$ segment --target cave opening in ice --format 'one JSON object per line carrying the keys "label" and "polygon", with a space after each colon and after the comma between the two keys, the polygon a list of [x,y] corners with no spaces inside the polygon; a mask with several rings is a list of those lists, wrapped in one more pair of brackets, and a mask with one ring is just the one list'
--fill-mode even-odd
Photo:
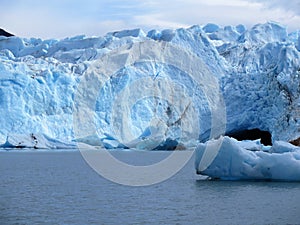
{"label": "cave opening in ice", "polygon": [[272,137],[270,133],[271,132],[261,130],[256,128],[257,129],[252,129],[246,130],[248,129],[243,130],[239,130],[234,132],[228,133],[227,136],[237,139],[238,141],[247,140],[255,140],[260,139],[262,144],[267,145],[272,145]]}
{"label": "cave opening in ice", "polygon": [[300,137],[294,140],[290,141],[290,143],[296,146],[300,146]]}

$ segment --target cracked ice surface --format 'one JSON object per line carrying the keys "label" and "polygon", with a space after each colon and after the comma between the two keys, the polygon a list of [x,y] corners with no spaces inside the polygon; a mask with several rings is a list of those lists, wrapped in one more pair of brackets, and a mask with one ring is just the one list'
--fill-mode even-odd
{"label": "cracked ice surface", "polygon": [[[300,73],[299,32],[288,34],[286,29],[275,23],[265,23],[246,29],[243,25],[222,27],[212,24],[176,30],[150,31],[146,35],[141,29],[109,33],[103,37],[92,37],[80,36],[58,40],[27,39],[16,37],[0,37],[0,142],[5,146],[16,146],[35,147],[36,141],[42,146],[54,147],[74,145],[74,141],[111,148],[122,147],[133,147],[146,149],[161,148],[174,149],[177,145],[181,148],[195,146],[199,141],[203,142],[219,136],[221,131],[228,133],[249,129],[258,129],[270,132],[273,140],[286,142],[300,138],[300,92],[299,79]],[[142,52],[132,49],[143,45],[142,49],[152,53],[142,60],[126,64],[130,59],[125,51],[143,56]],[[74,114],[79,106],[83,117],[75,117],[81,130],[74,130]],[[92,73],[92,68],[101,72],[104,68],[119,68],[111,74]],[[157,47],[161,45],[161,51],[154,51]],[[226,120],[222,120],[224,112],[220,112],[225,110]],[[106,66],[99,65],[106,59]],[[220,124],[220,130],[213,124]],[[109,56],[115,56],[114,60],[110,60]],[[96,127],[91,132],[91,125]],[[35,136],[36,140],[30,137]]]}

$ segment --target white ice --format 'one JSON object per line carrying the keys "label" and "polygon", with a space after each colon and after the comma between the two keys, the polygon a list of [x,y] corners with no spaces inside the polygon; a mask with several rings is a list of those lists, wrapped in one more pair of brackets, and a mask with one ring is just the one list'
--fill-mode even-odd
{"label": "white ice", "polygon": [[[274,146],[266,148],[257,141],[240,142],[234,139],[225,136],[215,140],[211,140],[206,143],[199,144],[196,150],[196,155],[195,166],[198,174],[206,175],[214,179],[231,180],[264,180],[287,181],[300,181],[300,148],[287,143],[275,142]],[[209,151],[214,151],[217,153],[215,158],[211,161],[207,156]]]}

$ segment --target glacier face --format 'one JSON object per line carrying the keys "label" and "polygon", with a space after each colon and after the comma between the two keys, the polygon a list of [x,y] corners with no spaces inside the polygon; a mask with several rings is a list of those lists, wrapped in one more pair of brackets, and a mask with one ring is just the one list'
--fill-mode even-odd
{"label": "glacier face", "polygon": [[[92,145],[101,145],[107,148],[126,147],[155,149],[195,146],[198,141],[203,141],[228,133],[257,128],[271,132],[273,141],[291,141],[300,137],[300,88],[299,84],[300,68],[300,36],[298,32],[288,34],[286,29],[275,23],[258,24],[249,30],[242,25],[221,27],[214,24],[174,30],[153,30],[145,34],[141,29],[108,33],[105,37],[90,37],[80,36],[58,40],[27,39],[15,37],[0,37],[0,125],[0,142],[5,146],[39,147],[35,143],[51,143],[41,145],[50,147],[71,146],[74,140]],[[212,133],[213,124],[220,124],[220,129]],[[128,64],[130,57],[141,57]],[[147,59],[143,51],[149,53]],[[158,47],[164,50],[158,52]]]}

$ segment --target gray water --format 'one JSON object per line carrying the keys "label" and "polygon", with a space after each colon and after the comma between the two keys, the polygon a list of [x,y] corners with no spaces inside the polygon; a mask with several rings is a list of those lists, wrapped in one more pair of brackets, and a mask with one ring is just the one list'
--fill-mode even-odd
{"label": "gray water", "polygon": [[[131,187],[119,185],[106,180],[91,169],[83,159],[78,151],[40,152],[29,151],[19,152],[10,152],[0,151],[0,158],[0,221],[0,225],[11,224],[300,224],[300,183],[258,182],[233,182],[211,181],[200,179],[195,173],[193,166],[193,159],[176,175],[164,182],[146,187]],[[159,160],[165,157],[169,153],[163,152],[149,152],[145,153],[133,152],[116,152],[112,154],[125,161],[142,161],[150,164],[154,159]]]}

